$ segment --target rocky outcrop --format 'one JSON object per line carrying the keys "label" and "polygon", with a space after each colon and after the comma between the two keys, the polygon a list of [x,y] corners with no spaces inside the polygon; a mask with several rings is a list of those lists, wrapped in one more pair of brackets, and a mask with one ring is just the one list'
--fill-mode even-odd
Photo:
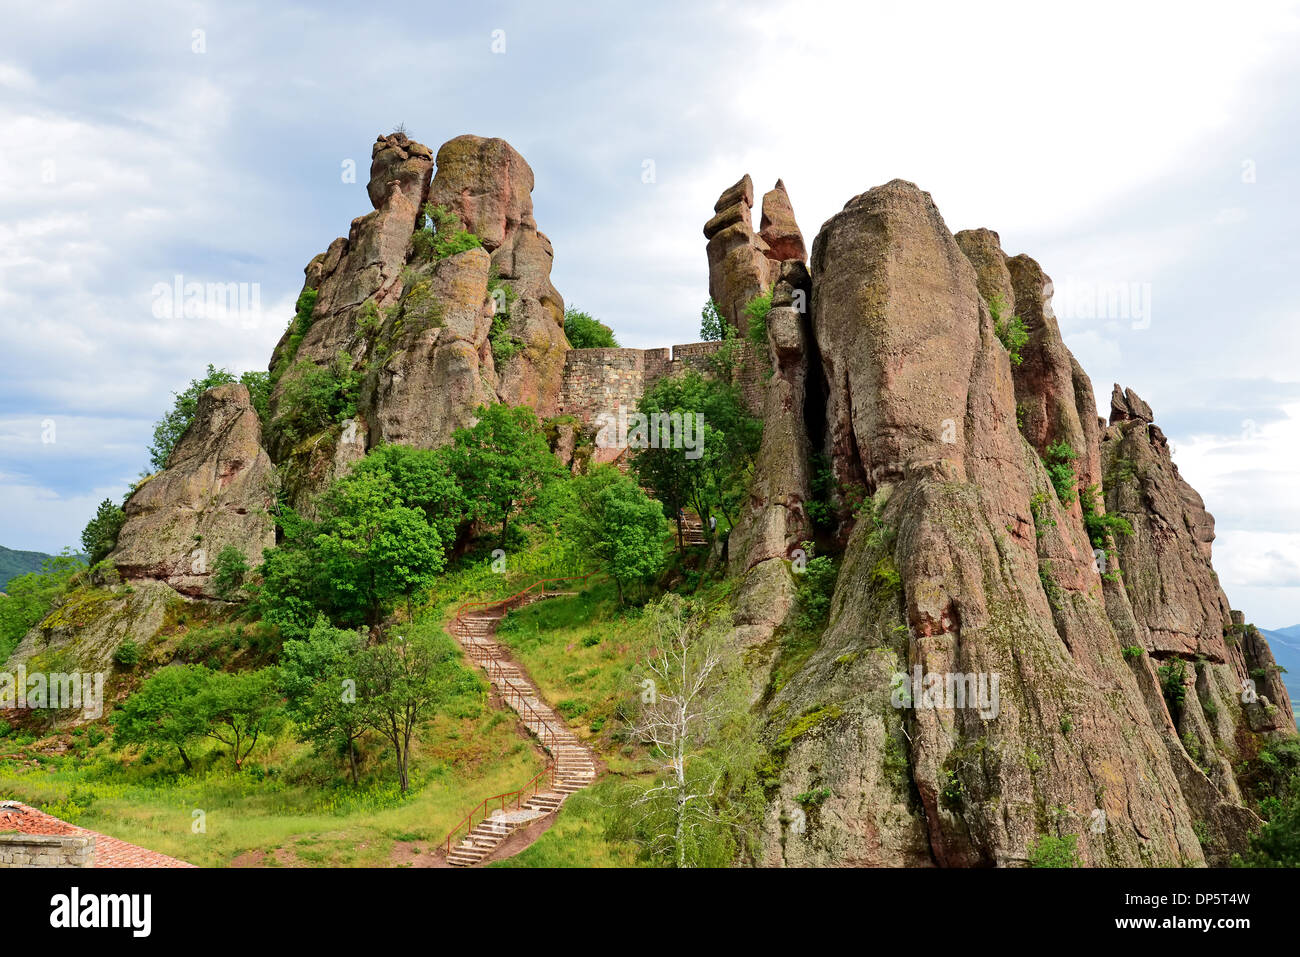
{"label": "rocky outcrop", "polygon": [[1106,510],[1119,515],[1131,524],[1134,533],[1117,537],[1116,546],[1126,592],[1144,632],[1147,650],[1158,656],[1206,657],[1221,664],[1227,657],[1224,636],[1231,624],[1230,606],[1210,562],[1215,523],[1199,494],[1181,478],[1162,430],[1152,423],[1151,409],[1131,391],[1120,393],[1117,385],[1112,400],[1111,424],[1100,447],[1104,461]]}
{"label": "rocky outcrop", "polygon": [[[543,417],[557,413],[567,344],[563,330],[564,303],[550,279],[553,252],[549,240],[537,229],[532,206],[533,173],[523,157],[503,140],[466,135],[453,138],[437,151],[435,176],[433,151],[398,132],[376,140],[367,192],[375,211],[354,221],[348,237],[337,239],[306,267],[305,288],[318,291],[306,332],[290,327],[277,347],[270,366],[278,380],[273,399],[270,452],[285,471],[288,500],[304,514],[313,515],[312,498],[377,442],[397,442],[434,448],[449,441],[455,429],[471,424],[477,407],[498,401],[532,407]],[[309,436],[283,434],[277,428],[286,386],[302,369],[332,364],[348,368],[359,381],[356,417]],[[451,210],[482,247],[432,260],[412,240],[426,204]]]}
{"label": "rocky outcrop", "polygon": [[253,566],[260,563],[263,549],[274,544],[274,525],[269,510],[275,502],[277,479],[271,461],[262,447],[260,424],[245,385],[231,384],[212,388],[200,397],[193,422],[172,451],[165,470],[142,483],[125,504],[126,520],[109,560],[127,580],[151,579],[165,582],[178,591],[190,595],[213,595],[212,570],[217,557],[225,547],[236,546]]}
{"label": "rocky outcrop", "polygon": [[499,364],[496,391],[501,401],[514,405],[528,405],[544,417],[556,414],[563,373],[564,354],[569,346],[563,332],[564,301],[549,279],[554,254],[549,239],[537,229],[532,207],[533,172],[521,155],[502,139],[463,135],[449,141],[437,151],[437,172],[430,189],[430,202],[453,210],[469,230],[479,236],[490,255],[494,274],[509,284],[517,298],[509,305],[508,331],[517,345],[517,353]]}
{"label": "rocky outcrop", "polygon": [[782,180],[778,179],[773,189],[763,196],[759,237],[766,245],[768,258],[778,262],[795,259],[804,264],[807,257],[803,236],[797,224],[791,202]]}
{"label": "rocky outcrop", "polygon": [[[896,180],[858,196],[824,225],[812,248],[813,324],[829,390],[827,449],[841,485],[859,484],[873,502],[849,532],[828,626],[815,653],[768,703],[769,735],[783,763],[764,837],[769,862],[808,864],[837,862],[1015,864],[1043,834],[1077,834],[1082,858],[1092,864],[1195,863],[1204,860],[1189,808],[1139,683],[1124,661],[1082,522],[1056,502],[1039,456],[1017,431],[1016,402],[1020,388],[982,292],[1004,284],[994,256],[982,280],[924,192]],[[1019,309],[1037,337],[1038,369],[1051,369],[1051,390],[1039,390],[1046,436],[1087,444],[1078,420],[1072,365],[1054,346],[1060,340],[1043,292],[1047,284],[1024,259],[1008,268]],[[993,708],[896,707],[899,678],[919,668],[924,675],[999,676],[1000,694]],[[818,788],[830,791],[809,834],[795,836],[785,822],[798,794]],[[1105,814],[1105,836],[1092,834],[1088,823]],[[1030,505],[1034,498],[1047,503],[1040,515]]]}

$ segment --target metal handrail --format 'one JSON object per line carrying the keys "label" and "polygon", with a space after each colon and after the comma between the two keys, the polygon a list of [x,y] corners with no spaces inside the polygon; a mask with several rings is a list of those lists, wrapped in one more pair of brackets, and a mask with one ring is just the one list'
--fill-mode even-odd
{"label": "metal handrail", "polygon": [[[488,674],[489,679],[495,681],[503,697],[527,724],[530,719],[540,726],[533,732],[552,756],[549,764],[521,789],[487,798],[469,812],[449,833],[445,841],[446,853],[450,855],[452,842],[463,827],[468,835],[473,829],[473,821],[476,815],[487,818],[489,805],[500,802],[500,810],[504,811],[507,801],[514,798],[516,807],[520,807],[526,795],[531,796],[539,791],[539,782],[545,777],[549,786],[553,788],[558,770],[558,740],[548,720],[524,700],[523,694],[512,685],[501,667],[502,658],[498,654],[465,646],[466,654]],[[457,637],[470,638],[465,614],[472,609],[508,608],[541,586],[544,592],[547,585],[559,582],[585,582],[594,576],[604,574],[599,570],[580,576],[540,579],[515,594],[503,599],[463,602],[455,611],[451,626]]]}
{"label": "metal handrail", "polygon": [[556,770],[554,760],[540,772],[522,788],[516,791],[504,793],[487,798],[468,813],[449,833],[445,841],[446,854],[450,855],[452,842],[463,826],[467,836],[473,829],[473,818],[481,812],[482,819],[488,819],[488,805],[500,801],[500,810],[504,812],[507,801],[514,798],[516,808],[521,807],[525,794],[531,796],[539,791],[538,783],[543,777],[547,778],[547,784],[553,787]]}

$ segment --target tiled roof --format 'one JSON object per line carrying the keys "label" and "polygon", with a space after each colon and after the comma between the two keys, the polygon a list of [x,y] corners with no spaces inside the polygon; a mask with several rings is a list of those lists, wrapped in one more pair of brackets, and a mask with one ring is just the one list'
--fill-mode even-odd
{"label": "tiled roof", "polygon": [[74,825],[18,802],[7,801],[0,804],[0,832],[11,831],[35,835],[90,836],[95,837],[94,866],[98,868],[187,868],[195,865]]}

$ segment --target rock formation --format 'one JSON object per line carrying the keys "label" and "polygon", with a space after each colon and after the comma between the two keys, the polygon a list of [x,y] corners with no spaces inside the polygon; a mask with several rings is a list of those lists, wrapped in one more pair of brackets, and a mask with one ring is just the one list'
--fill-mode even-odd
{"label": "rock formation", "polygon": [[[1064,345],[1050,307],[1051,281],[1031,258],[1005,256],[991,230],[950,234],[927,193],[897,180],[856,197],[824,225],[812,248],[812,329],[802,348],[819,356],[826,394],[824,411],[808,403],[796,428],[828,457],[839,490],[857,489],[868,506],[840,515],[844,549],[828,627],[805,665],[763,698],[770,746],[778,767],[768,806],[760,864],[1023,864],[1042,835],[1074,835],[1086,864],[1117,865],[1218,863],[1258,820],[1245,808],[1231,770],[1238,727],[1294,732],[1279,681],[1264,681],[1268,705],[1233,706],[1233,683],[1251,671],[1271,677],[1255,635],[1240,627],[1238,664],[1220,664],[1229,607],[1208,576],[1209,515],[1172,470],[1144,403],[1129,392],[1104,443],[1148,470],[1156,486],[1132,496],[1103,479],[1103,445],[1090,382]],[[1118,544],[1123,576],[1164,566],[1180,587],[1156,579],[1130,596],[1125,578],[1097,563],[1078,497],[1058,497],[1041,459],[1050,445],[1064,441],[1077,453],[1078,487],[1099,486],[1105,507],[1133,521],[1135,533]],[[913,698],[913,675],[938,675],[940,682],[998,676],[1001,691],[993,707],[928,707]],[[754,622],[781,622],[791,595],[766,582],[738,594],[738,640],[749,643]],[[1018,367],[996,335],[995,315],[1021,315],[1030,333]],[[1160,659],[1188,658],[1186,705],[1166,702]],[[787,482],[795,447],[759,462],[753,486],[761,490]],[[742,571],[764,552],[764,537],[743,525],[733,534]],[[828,791],[807,826],[796,795]],[[768,392],[773,408],[792,391],[779,366]],[[711,288],[732,282],[710,242]],[[1123,652],[1137,643],[1151,654]]]}
{"label": "rock formation", "polygon": [[109,559],[124,578],[161,580],[185,595],[213,596],[212,571],[218,554],[229,545],[238,548],[252,566],[260,563],[263,549],[274,544],[274,527],[269,509],[274,505],[277,485],[274,468],[262,446],[259,420],[245,385],[233,384],[212,388],[200,397],[193,422],[172,451],[164,470],[141,484],[125,504],[126,521]]}
{"label": "rock formation", "polygon": [[[397,132],[376,140],[367,192],[375,211],[355,220],[349,233],[307,264],[304,289],[318,290],[309,328],[294,351],[293,329],[287,330],[272,358],[271,370],[283,370],[273,397],[271,453],[277,463],[289,462],[288,501],[310,514],[312,498],[377,442],[398,442],[423,447],[444,445],[456,429],[471,424],[477,407],[498,401],[534,407],[541,417],[556,414],[568,344],[563,333],[564,301],[549,280],[553,254],[549,240],[537,229],[532,206],[533,170],[505,140],[464,135],[443,144],[435,159],[428,148]],[[317,435],[280,438],[275,426],[287,382],[305,362],[318,367],[336,362],[341,353],[361,380],[355,420],[333,424]],[[435,261],[421,256],[412,240],[426,204],[451,211],[482,245]],[[494,319],[503,329],[493,336]]]}

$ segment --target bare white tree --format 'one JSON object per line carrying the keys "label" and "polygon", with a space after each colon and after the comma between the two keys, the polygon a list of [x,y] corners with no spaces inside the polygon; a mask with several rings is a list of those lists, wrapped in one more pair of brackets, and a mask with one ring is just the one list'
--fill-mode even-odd
{"label": "bare white tree", "polygon": [[626,801],[634,837],[653,859],[681,867],[707,862],[721,854],[731,855],[739,824],[734,809],[721,800],[725,782],[747,764],[746,741],[753,742],[736,656],[727,641],[731,626],[729,615],[707,615],[671,593],[647,608],[648,640],[642,654],[639,712],[632,726],[633,736],[647,746],[658,772],[652,784],[634,785]]}

